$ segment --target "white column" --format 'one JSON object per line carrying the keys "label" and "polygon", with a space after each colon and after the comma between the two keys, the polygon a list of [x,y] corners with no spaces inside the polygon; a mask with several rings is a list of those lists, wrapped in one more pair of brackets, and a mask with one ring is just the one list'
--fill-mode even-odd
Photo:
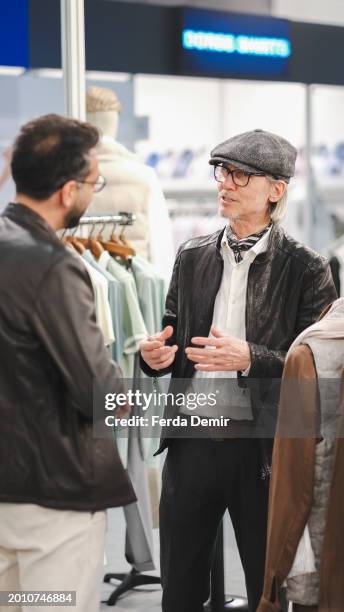
{"label": "white column", "polygon": [[62,63],[64,83],[65,109],[65,115],[81,120],[85,120],[86,113],[85,104],[85,32],[84,9],[84,0],[61,0],[61,11]]}
{"label": "white column", "polygon": [[305,90],[305,103],[306,107],[305,112],[305,169],[306,191],[306,204],[304,214],[305,243],[309,246],[313,246],[313,195],[314,191],[313,188],[312,167],[311,163],[312,145],[312,101],[313,85],[306,85]]}

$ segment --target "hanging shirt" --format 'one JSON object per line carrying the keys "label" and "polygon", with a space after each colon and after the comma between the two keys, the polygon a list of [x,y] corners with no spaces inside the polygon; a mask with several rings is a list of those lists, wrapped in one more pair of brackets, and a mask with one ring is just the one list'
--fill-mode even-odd
{"label": "hanging shirt", "polygon": [[[165,301],[167,289],[166,282],[156,270],[153,265],[140,256],[135,256],[132,260],[132,269],[137,289],[140,307],[147,329],[149,334],[153,334],[160,330],[165,307]],[[156,481],[153,475],[154,469],[158,466],[158,462],[153,457],[155,450],[157,438],[160,436],[160,428],[151,424],[139,433],[139,441],[142,457],[148,464],[152,471],[151,476],[152,482]],[[160,388],[161,381],[155,381],[144,374],[137,359],[135,362],[135,383],[139,388],[142,380],[142,391],[154,393],[154,391],[163,392]],[[154,415],[163,417],[164,406],[161,401],[160,405],[154,408]]]}
{"label": "hanging shirt", "polygon": [[165,301],[167,289],[165,279],[157,273],[154,266],[140,256],[135,256],[132,260],[132,269],[138,294],[139,304],[148,333],[152,334],[156,333],[160,330],[165,307]]}
{"label": "hanging shirt", "polygon": [[96,318],[98,324],[103,334],[105,345],[109,346],[114,342],[115,338],[109,302],[108,299],[108,285],[107,281],[101,273],[93,268],[74,248],[73,246],[67,244],[66,246],[74,256],[81,260],[83,264],[86,268],[89,274],[93,289],[95,302]]}
{"label": "hanging shirt", "polygon": [[113,327],[114,331],[115,341],[111,347],[111,353],[114,360],[122,367],[123,354],[124,348],[123,317],[123,289],[121,283],[105,269],[101,267],[96,259],[90,250],[86,250],[81,256],[105,277],[108,283],[108,297]]}
{"label": "hanging shirt", "polygon": [[108,346],[114,342],[115,338],[110,307],[108,299],[108,283],[105,277],[87,261],[81,257],[81,258],[89,273],[94,290],[97,321],[103,333],[105,341],[105,345]]}
{"label": "hanging shirt", "polygon": [[123,300],[123,329],[124,333],[123,362],[123,367],[125,378],[132,378],[134,373],[134,355],[138,352],[140,342],[147,337],[147,330],[140,309],[138,297],[134,279],[132,275],[119,263],[110,256],[108,252],[103,252],[98,261],[100,267],[106,270],[111,274],[122,284],[123,290],[122,298]]}

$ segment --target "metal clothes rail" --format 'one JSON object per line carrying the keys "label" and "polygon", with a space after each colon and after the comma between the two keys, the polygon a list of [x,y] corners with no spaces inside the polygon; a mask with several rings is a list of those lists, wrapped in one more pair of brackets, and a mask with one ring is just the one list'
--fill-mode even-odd
{"label": "metal clothes rail", "polygon": [[133,213],[123,212],[119,212],[119,213],[111,215],[84,216],[79,220],[79,225],[91,225],[100,224],[115,223],[122,226],[127,226],[132,225],[135,220],[135,216]]}

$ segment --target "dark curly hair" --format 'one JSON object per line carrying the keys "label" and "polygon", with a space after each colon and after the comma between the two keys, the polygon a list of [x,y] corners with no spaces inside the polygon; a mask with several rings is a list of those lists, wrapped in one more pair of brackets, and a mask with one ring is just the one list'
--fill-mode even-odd
{"label": "dark curly hair", "polygon": [[12,174],[16,186],[17,192],[37,200],[46,200],[69,180],[85,179],[89,172],[89,162],[88,155],[91,149],[95,147],[99,140],[99,131],[94,127],[87,123],[53,114],[49,114],[30,121],[22,127],[14,145],[11,164]]}

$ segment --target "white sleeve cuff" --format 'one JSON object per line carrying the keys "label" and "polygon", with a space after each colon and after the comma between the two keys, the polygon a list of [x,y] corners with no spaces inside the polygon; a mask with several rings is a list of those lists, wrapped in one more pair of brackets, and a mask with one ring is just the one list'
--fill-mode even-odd
{"label": "white sleeve cuff", "polygon": [[251,366],[251,362],[249,366],[248,367],[248,368],[241,372],[242,376],[248,376]]}

